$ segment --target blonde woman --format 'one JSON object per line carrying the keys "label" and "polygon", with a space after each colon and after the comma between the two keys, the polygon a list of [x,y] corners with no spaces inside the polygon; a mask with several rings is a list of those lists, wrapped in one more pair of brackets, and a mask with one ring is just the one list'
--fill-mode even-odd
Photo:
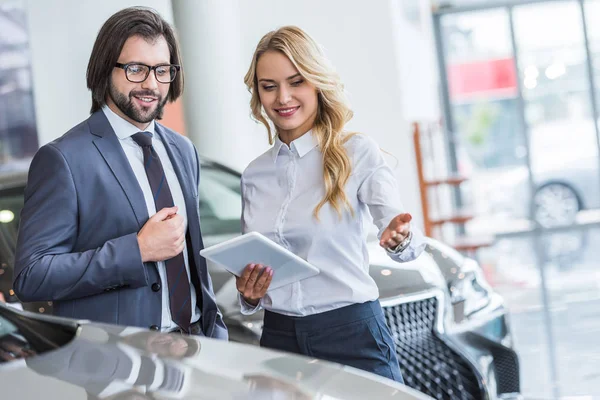
{"label": "blonde woman", "polygon": [[265,125],[272,148],[249,164],[242,177],[243,210],[241,230],[259,232],[321,269],[319,275],[273,290],[266,294],[274,271],[268,266],[249,264],[237,282],[243,313],[250,314],[264,307],[265,315],[261,346],[307,355],[356,367],[402,382],[393,340],[378,301],[378,287],[368,273],[369,265],[364,219],[370,214],[379,230],[380,243],[394,260],[401,262],[415,259],[424,249],[422,234],[410,226],[411,215],[403,212],[399,196],[399,187],[377,144],[366,135],[347,133],[343,128],[353,115],[344,97],[342,84],[315,42],[298,27],[286,26],[265,35],[258,44],[244,80],[251,94],[251,110],[254,118]]}

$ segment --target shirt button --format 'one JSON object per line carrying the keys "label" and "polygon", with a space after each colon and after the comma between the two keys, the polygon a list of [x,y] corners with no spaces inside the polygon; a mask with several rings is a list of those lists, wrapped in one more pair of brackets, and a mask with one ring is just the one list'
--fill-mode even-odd
{"label": "shirt button", "polygon": [[160,291],[161,287],[162,286],[158,283],[153,283],[151,287],[152,291],[156,292]]}
{"label": "shirt button", "polygon": [[158,331],[159,329],[160,328],[156,325],[152,325],[148,328],[153,331]]}

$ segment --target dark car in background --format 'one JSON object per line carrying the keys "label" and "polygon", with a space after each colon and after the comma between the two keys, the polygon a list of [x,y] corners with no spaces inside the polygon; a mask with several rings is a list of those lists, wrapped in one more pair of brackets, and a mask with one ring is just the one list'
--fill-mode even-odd
{"label": "dark car in background", "polygon": [[[391,260],[372,235],[369,241],[370,274],[378,284],[381,302],[395,341],[401,369],[407,385],[436,399],[509,399],[520,398],[519,365],[508,322],[508,312],[501,297],[488,285],[477,262],[432,239],[428,239],[427,251],[416,260],[406,263],[397,263]],[[202,164],[202,174],[200,192],[200,212],[204,242],[207,247],[240,234],[241,197],[239,173],[220,164],[204,160]],[[20,305],[11,288],[13,260],[20,211],[23,205],[23,192],[26,181],[26,172],[12,172],[0,178],[0,288],[9,302]],[[230,274],[217,266],[208,263],[219,305],[223,313],[232,341],[257,344],[262,330],[262,312],[247,317],[240,313],[234,279]],[[52,302],[22,304],[23,308],[40,313],[51,313]]]}

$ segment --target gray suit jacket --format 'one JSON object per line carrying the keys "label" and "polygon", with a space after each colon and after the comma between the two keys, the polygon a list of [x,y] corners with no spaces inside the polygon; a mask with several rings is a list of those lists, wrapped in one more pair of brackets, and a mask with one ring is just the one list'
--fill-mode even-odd
{"label": "gray suit jacket", "polygon": [[[155,263],[142,263],[136,234],[149,218],[142,191],[118,140],[103,112],[100,110],[56,140],[40,148],[31,163],[21,218],[15,259],[14,290],[21,301],[53,301],[55,315],[123,325],[144,327],[161,326],[161,290],[167,290],[167,284],[161,282]],[[180,183],[185,198],[188,221],[187,237],[192,280],[195,285],[202,316],[203,331],[206,336],[227,339],[227,330],[217,307],[205,260],[198,255],[203,246],[200,227],[198,189],[200,174],[200,166],[195,148],[188,139],[156,123],[156,131],[164,143]],[[159,291],[151,290],[154,283],[162,283]]]}

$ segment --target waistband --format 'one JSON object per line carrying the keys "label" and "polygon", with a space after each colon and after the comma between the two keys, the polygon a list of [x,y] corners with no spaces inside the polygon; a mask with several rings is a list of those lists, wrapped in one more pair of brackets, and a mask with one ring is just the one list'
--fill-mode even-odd
{"label": "waistband", "polygon": [[284,315],[265,310],[264,321],[264,327],[280,331],[288,331],[293,332],[320,329],[337,326],[358,321],[379,315],[383,316],[383,311],[378,300],[354,304],[336,309],[316,314],[300,317]]}

